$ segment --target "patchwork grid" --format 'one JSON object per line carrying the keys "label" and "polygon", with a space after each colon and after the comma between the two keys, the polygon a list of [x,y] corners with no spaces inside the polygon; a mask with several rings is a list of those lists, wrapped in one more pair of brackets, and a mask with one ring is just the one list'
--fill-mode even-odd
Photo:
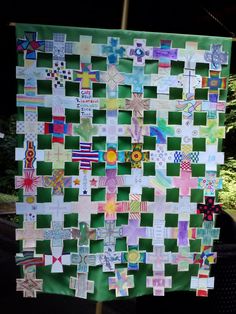
{"label": "patchwork grid", "polygon": [[[222,118],[225,111],[225,96],[230,48],[229,39],[193,36],[182,44],[185,36],[139,32],[72,29],[29,25],[17,25],[17,50],[24,63],[16,68],[16,76],[24,85],[24,91],[17,93],[18,120],[16,128],[20,144],[16,151],[16,160],[20,161],[19,174],[15,180],[15,187],[20,190],[21,199],[16,205],[17,212],[22,218],[22,227],[16,230],[16,239],[21,241],[21,253],[17,253],[16,261],[22,268],[22,278],[17,280],[17,291],[23,291],[24,297],[36,297],[38,291],[60,293],[98,300],[108,300],[116,297],[133,296],[151,293],[156,296],[163,296],[166,290],[187,289],[195,290],[198,296],[208,296],[208,289],[214,288],[214,279],[210,275],[210,265],[216,261],[216,253],[212,251],[213,241],[219,238],[219,229],[214,226],[215,214],[220,212],[222,205],[217,203],[217,191],[222,188],[222,179],[218,177],[218,166],[224,163],[224,154],[218,150],[225,133]],[[198,65],[204,65],[208,73],[201,76]],[[43,65],[41,60],[51,60],[51,67]],[[76,60],[78,67],[67,66],[72,60]],[[68,40],[73,31],[78,40]],[[204,42],[205,49],[199,48],[198,42]],[[98,42],[102,34],[106,41]]]}

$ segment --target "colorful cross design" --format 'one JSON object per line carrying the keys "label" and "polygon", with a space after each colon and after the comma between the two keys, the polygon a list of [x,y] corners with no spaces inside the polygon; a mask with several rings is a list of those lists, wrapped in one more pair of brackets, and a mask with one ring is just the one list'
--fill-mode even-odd
{"label": "colorful cross design", "polygon": [[78,213],[79,215],[79,221],[88,223],[90,226],[91,214],[97,214],[97,208],[98,206],[96,202],[92,202],[90,196],[86,195],[82,195],[84,196],[80,196],[80,202],[77,202],[73,204],[72,212],[74,213]]}
{"label": "colorful cross design", "polygon": [[100,81],[104,83],[106,83],[107,89],[107,97],[110,98],[118,98],[118,86],[122,84],[123,83],[125,78],[124,77],[122,73],[120,72],[119,71],[116,66],[112,64],[113,65],[109,65],[107,71],[105,72],[101,72],[100,75]]}
{"label": "colorful cross design", "polygon": [[207,196],[205,198],[205,204],[198,204],[197,207],[197,212],[198,214],[202,214],[203,212],[204,216],[203,219],[207,221],[213,221],[213,214],[219,214],[222,210],[222,204],[214,204],[214,199],[216,198]]}
{"label": "colorful cross design", "polygon": [[145,59],[150,59],[152,56],[152,50],[148,47],[146,47],[146,40],[144,39],[134,39],[134,46],[132,47],[128,47],[127,50],[127,56],[133,59],[133,65],[136,66],[144,66],[145,64]]}
{"label": "colorful cross design", "polygon": [[91,142],[92,140],[93,135],[96,135],[98,132],[98,128],[96,125],[92,125],[91,120],[90,118],[82,118],[79,125],[78,126],[76,125],[73,126],[73,133],[80,136],[80,140],[87,142]]}
{"label": "colorful cross design", "polygon": [[89,246],[89,241],[91,240],[95,240],[96,236],[96,232],[95,229],[89,228],[89,224],[88,223],[84,221],[80,221],[79,224],[79,229],[76,228],[72,228],[72,237],[73,239],[77,239],[79,240],[78,243],[79,246]]}
{"label": "colorful cross design", "polygon": [[221,138],[225,138],[225,129],[223,126],[221,127],[217,125],[217,121],[216,119],[215,119],[208,120],[207,125],[208,126],[200,126],[200,136],[206,138],[207,145],[208,144],[215,144],[217,143],[217,139]]}
{"label": "colorful cross design", "polygon": [[72,234],[71,229],[67,228],[64,229],[63,226],[63,222],[53,221],[51,223],[51,229],[44,229],[44,234],[43,232],[44,240],[51,240],[51,246],[54,247],[63,247],[63,240],[67,240],[72,238]]}
{"label": "colorful cross design", "polygon": [[72,253],[70,254],[71,260],[71,264],[73,265],[77,265],[77,273],[88,273],[89,269],[89,266],[96,266],[96,255],[94,254],[89,254],[89,246],[79,246],[78,249],[78,253]]}
{"label": "colorful cross design", "polygon": [[34,251],[36,247],[36,241],[39,240],[43,240],[44,238],[44,229],[36,229],[36,222],[26,221],[24,221],[23,225],[23,229],[16,229],[16,240],[23,240],[23,249],[27,251]]}
{"label": "colorful cross design", "polygon": [[46,187],[51,187],[52,189],[52,194],[57,195],[63,195],[64,188],[71,187],[72,183],[72,178],[70,177],[65,177],[64,174],[64,169],[56,169],[58,170],[53,170],[52,176],[43,176],[43,186]]}
{"label": "colorful cross design", "polygon": [[45,134],[52,134],[52,142],[60,143],[63,144],[64,142],[64,135],[72,135],[72,124],[70,123],[65,123],[65,117],[53,116],[53,123],[47,122],[45,124],[44,130]]}
{"label": "colorful cross design", "polygon": [[212,171],[208,171],[207,173],[206,171],[206,177],[202,178],[198,178],[198,188],[203,189],[204,191],[204,196],[215,196],[215,191],[223,188],[223,182],[222,178],[217,177],[217,173]]}
{"label": "colorful cross design", "polygon": [[127,269],[125,268],[121,268],[119,269],[115,269],[115,277],[109,277],[109,290],[111,290],[115,289],[116,291],[116,297],[128,296],[128,289],[133,288],[134,286],[134,276],[132,275],[127,275]]}
{"label": "colorful cross design", "polygon": [[62,145],[59,143],[52,143],[52,149],[50,150],[45,150],[45,162],[52,162],[52,165],[53,169],[63,169],[64,167],[64,163],[67,162],[71,162],[72,160],[72,155],[71,150],[68,150],[64,149],[64,145]]}
{"label": "colorful cross design", "polygon": [[221,78],[220,76],[220,72],[218,71],[210,71],[210,76],[208,77],[203,77],[202,80],[202,88],[208,88],[209,90],[209,101],[212,102],[217,102],[219,97],[219,89],[226,89],[226,85],[227,81],[225,77]]}
{"label": "colorful cross design", "polygon": [[132,93],[134,93],[143,94],[144,90],[144,86],[146,86],[150,85],[151,75],[145,74],[144,73],[144,67],[138,66],[134,66],[133,68],[133,72],[131,73],[125,73],[124,76],[125,78],[124,85],[131,85],[132,87]]}
{"label": "colorful cross design", "polygon": [[37,55],[37,51],[44,52],[45,50],[45,41],[43,40],[37,40],[37,33],[35,32],[25,32],[25,39],[18,39],[17,42],[17,51],[24,51],[25,55],[25,58],[31,60],[36,60]]}
{"label": "colorful cross design", "polygon": [[181,246],[183,247],[179,247],[179,251],[176,253],[172,253],[172,259],[171,263],[173,264],[177,264],[178,266],[178,271],[189,271],[189,265],[192,264],[193,264],[194,258],[194,253],[190,253],[190,247],[189,247]]}
{"label": "colorful cross design", "polygon": [[75,296],[79,298],[87,299],[87,293],[94,293],[94,282],[88,280],[88,274],[86,273],[79,273],[78,272],[77,277],[70,277],[70,289],[74,289],[75,291]]}
{"label": "colorful cross design", "polygon": [[121,226],[117,227],[116,225],[116,221],[114,220],[105,220],[104,225],[104,227],[100,227],[96,229],[96,239],[99,240],[103,239],[104,241],[104,247],[109,247],[115,249],[116,239],[119,238],[123,237],[123,230]]}
{"label": "colorful cross design", "polygon": [[182,196],[189,196],[190,194],[191,188],[197,188],[198,183],[198,179],[196,178],[191,177],[191,172],[187,171],[181,170],[180,177],[174,177],[173,180],[173,186],[177,188],[179,188],[179,195]]}
{"label": "colorful cross design", "polygon": [[76,82],[80,82],[80,88],[83,89],[91,89],[92,85],[92,82],[98,82],[100,76],[99,71],[92,71],[92,66],[91,64],[87,64],[81,63],[81,69],[80,71],[74,70],[73,73],[73,80]]}
{"label": "colorful cross design", "polygon": [[128,246],[128,251],[126,252],[122,252],[121,257],[121,262],[124,263],[128,263],[128,270],[139,270],[139,263],[146,263],[146,251],[139,251],[139,247],[134,245],[132,246]]}
{"label": "colorful cross design", "polygon": [[159,60],[158,69],[158,73],[162,73],[162,72],[170,69],[171,65],[171,60],[176,60],[177,58],[178,49],[174,48],[171,49],[171,40],[161,40],[161,44],[160,47],[154,48],[153,49],[153,58],[157,60]]}
{"label": "colorful cross design", "polygon": [[45,264],[44,258],[42,254],[35,254],[35,252],[33,251],[23,251],[23,253],[21,254],[16,254],[16,265],[20,265],[24,267],[24,269],[25,269],[32,266],[44,266]]}
{"label": "colorful cross design", "polygon": [[214,228],[214,221],[205,221],[207,220],[203,221],[203,224],[202,228],[197,228],[196,230],[196,234],[197,238],[201,239],[202,243],[202,245],[207,246],[212,246],[213,244],[213,240],[215,239],[219,239],[220,229],[218,228]]}
{"label": "colorful cross design", "polygon": [[171,263],[171,252],[165,252],[165,250],[164,246],[155,246],[157,245],[153,246],[153,252],[147,252],[146,255],[146,263],[148,264],[152,264],[153,271],[155,272],[164,271],[165,269],[165,264],[167,264]]}
{"label": "colorful cross design", "polygon": [[125,161],[131,163],[131,168],[142,168],[142,162],[146,162],[149,161],[149,152],[142,152],[142,148],[143,144],[139,143],[134,143],[136,144],[132,144],[132,152],[125,152]]}
{"label": "colorful cross design", "polygon": [[156,136],[157,138],[157,144],[166,144],[167,142],[167,137],[175,136],[174,135],[174,127],[170,126],[168,126],[166,120],[163,118],[158,118],[157,121],[157,126],[150,126],[150,136]]}
{"label": "colorful cross design", "polygon": [[123,58],[125,53],[125,48],[121,46],[120,47],[120,42],[119,38],[109,37],[108,38],[108,44],[106,45],[102,45],[102,51],[103,55],[107,56],[107,64],[118,64],[119,62],[119,58]]}
{"label": "colorful cross design", "polygon": [[72,153],[72,161],[75,162],[80,162],[80,169],[89,170],[91,170],[91,162],[98,162],[99,160],[99,155],[98,151],[93,151],[91,150],[92,144],[90,143],[84,143],[80,142],[80,150],[73,150]]}
{"label": "colorful cross design", "polygon": [[212,171],[216,172],[217,170],[217,165],[221,165],[224,164],[224,153],[220,152],[218,152],[218,147],[215,143],[214,145],[207,145],[205,152],[199,152],[199,163],[205,164],[205,169],[207,172]]}
{"label": "colorful cross design", "polygon": [[23,172],[23,176],[16,176],[15,179],[15,188],[18,189],[23,189],[24,196],[25,195],[37,195],[37,187],[41,187],[42,185],[42,177],[40,176],[36,176],[36,172],[35,169],[24,169]]}
{"label": "colorful cross design", "polygon": [[62,247],[51,247],[52,255],[44,255],[45,266],[50,265],[52,265],[51,270],[52,273],[62,273],[63,271],[63,265],[71,265],[70,256],[70,254],[63,254],[62,251]]}
{"label": "colorful cross design", "polygon": [[228,56],[227,52],[223,52],[222,49],[222,45],[220,44],[212,44],[210,50],[211,51],[206,51],[204,55],[204,59],[210,64],[210,70],[222,71],[222,65],[224,65],[228,63]]}
{"label": "colorful cross design", "polygon": [[210,265],[215,263],[216,262],[217,254],[216,252],[212,252],[212,247],[210,246],[202,246],[201,249],[201,253],[194,253],[194,264],[199,264],[200,271],[201,270],[210,270]]}
{"label": "colorful cross design", "polygon": [[[51,80],[53,85],[52,85],[54,93],[55,94],[57,93],[64,96],[65,92],[65,82],[68,81],[72,81],[73,77],[73,71],[69,69],[66,69],[66,66],[65,61],[54,61],[53,64],[53,68],[51,69],[45,69],[45,71],[46,79]],[[60,89],[60,93],[59,91]]]}
{"label": "colorful cross design", "polygon": [[197,275],[199,276],[192,276],[191,279],[190,288],[196,290],[196,295],[198,296],[207,297],[208,295],[208,289],[213,289],[214,285],[214,277],[209,277],[208,271],[203,272],[202,270],[202,272]]}
{"label": "colorful cross design", "polygon": [[143,112],[144,110],[148,110],[150,106],[150,99],[144,99],[142,93],[133,93],[133,98],[131,99],[126,99],[126,109],[132,109],[135,117],[143,117]]}
{"label": "colorful cross design", "polygon": [[195,100],[193,94],[188,94],[186,98],[188,99],[184,100],[178,100],[176,106],[176,110],[182,112],[183,118],[186,119],[193,119],[194,112],[198,112],[201,110],[202,106],[202,101],[200,100]]}
{"label": "colorful cross design", "polygon": [[24,169],[36,169],[37,167],[37,161],[44,161],[44,150],[38,150],[36,147],[36,142],[30,141],[24,141],[24,148],[16,148],[15,153],[15,158],[17,161],[22,160],[23,160],[23,165]]}
{"label": "colorful cross design", "polygon": [[127,238],[127,244],[133,246],[137,246],[139,243],[139,238],[146,238],[146,227],[140,227],[140,221],[135,219],[131,220],[131,218],[128,222],[128,225],[123,225],[123,236]]}
{"label": "colorful cross design", "polygon": [[97,264],[103,266],[103,272],[115,272],[115,265],[121,263],[121,252],[118,252],[114,251],[114,248],[108,247],[104,247],[104,253],[98,253],[97,256]]}
{"label": "colorful cross design", "polygon": [[66,42],[66,34],[60,33],[54,33],[53,36],[53,41],[48,41],[50,40],[45,41],[45,52],[54,54],[53,55],[53,60],[64,61],[65,59],[65,54],[72,54],[72,43],[70,42]]}
{"label": "colorful cross design", "polygon": [[36,107],[25,107],[24,114],[24,121],[17,121],[16,128],[16,133],[19,134],[24,134],[24,138],[26,142],[27,141],[37,142],[37,135],[40,134],[44,134],[44,123],[42,122],[38,122],[37,120],[38,116]]}
{"label": "colorful cross design", "polygon": [[143,201],[141,201],[141,195],[135,194],[131,194],[130,192],[129,198],[130,202],[130,206],[129,219],[132,220],[140,220],[141,218],[141,213],[146,212],[147,212],[147,202]]}
{"label": "colorful cross design", "polygon": [[99,176],[98,181],[98,185],[102,187],[107,187],[107,193],[110,194],[116,193],[117,189],[118,186],[122,186],[124,183],[124,181],[123,176],[117,176],[116,173],[116,169],[106,169],[106,176]]}
{"label": "colorful cross design", "polygon": [[17,279],[16,282],[17,283],[16,288],[17,291],[23,291],[23,296],[26,297],[34,297],[34,299],[37,295],[37,292],[42,292],[43,290],[43,280],[41,279],[36,279],[36,272],[32,272],[32,270],[30,271],[26,271],[23,279]]}
{"label": "colorful cross design", "polygon": [[147,276],[146,279],[146,284],[147,288],[153,288],[153,295],[156,296],[164,296],[165,292],[165,288],[171,288],[172,286],[172,277],[168,276],[169,277],[165,277],[165,275],[163,271],[159,271],[161,272],[155,272],[154,271],[153,276]]}
{"label": "colorful cross design", "polygon": [[105,152],[99,152],[99,161],[104,162],[105,162],[105,166],[107,170],[110,169],[116,169],[117,167],[117,162],[119,159],[122,160],[123,154],[122,152],[117,152],[117,145],[115,144],[107,144],[107,151]]}
{"label": "colorful cross design", "polygon": [[117,213],[121,213],[128,212],[129,210],[129,202],[116,202],[116,194],[107,194],[105,203],[98,203],[98,212],[101,213],[105,213],[105,220],[114,220],[116,219],[116,215]]}

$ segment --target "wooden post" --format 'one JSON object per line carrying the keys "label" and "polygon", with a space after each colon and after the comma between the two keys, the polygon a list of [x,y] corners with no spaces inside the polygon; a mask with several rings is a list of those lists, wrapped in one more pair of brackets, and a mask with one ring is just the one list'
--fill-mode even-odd
{"label": "wooden post", "polygon": [[103,303],[101,302],[97,302],[96,305],[96,314],[102,314],[102,307]]}
{"label": "wooden post", "polygon": [[127,29],[128,13],[129,0],[124,0],[123,5],[122,18],[121,25],[121,29]]}

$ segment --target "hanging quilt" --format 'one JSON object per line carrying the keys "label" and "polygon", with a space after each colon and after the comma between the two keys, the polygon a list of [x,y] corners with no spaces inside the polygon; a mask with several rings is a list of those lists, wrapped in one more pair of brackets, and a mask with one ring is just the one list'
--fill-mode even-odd
{"label": "hanging quilt", "polygon": [[19,172],[15,179],[15,186],[19,191],[19,202],[15,205],[22,222],[16,232],[16,238],[20,244],[20,250],[16,257],[16,263],[20,266],[22,277],[17,279],[17,291],[22,291],[25,297],[35,297],[40,292],[61,294],[101,301],[124,297],[133,297],[149,294],[162,297],[166,291],[191,290],[199,296],[208,296],[208,290],[214,288],[214,279],[210,274],[210,265],[216,262],[216,253],[212,249],[214,240],[219,238],[220,230],[215,227],[215,215],[221,211],[222,205],[218,203],[217,193],[222,187],[222,180],[219,176],[219,166],[224,163],[224,154],[220,152],[222,140],[225,136],[224,121],[231,42],[230,38],[80,28],[20,24],[16,26],[18,65],[16,69],[18,118],[16,129],[18,140],[16,151]]}

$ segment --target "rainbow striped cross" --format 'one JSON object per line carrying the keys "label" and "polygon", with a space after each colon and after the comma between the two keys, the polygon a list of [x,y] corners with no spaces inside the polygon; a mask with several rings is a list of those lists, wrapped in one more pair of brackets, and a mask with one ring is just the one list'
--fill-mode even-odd
{"label": "rainbow striped cross", "polygon": [[90,143],[80,143],[80,150],[73,150],[72,153],[72,162],[80,162],[80,169],[89,170],[91,170],[91,162],[98,162],[99,158],[99,154],[98,151],[92,151],[91,148],[92,144]]}

